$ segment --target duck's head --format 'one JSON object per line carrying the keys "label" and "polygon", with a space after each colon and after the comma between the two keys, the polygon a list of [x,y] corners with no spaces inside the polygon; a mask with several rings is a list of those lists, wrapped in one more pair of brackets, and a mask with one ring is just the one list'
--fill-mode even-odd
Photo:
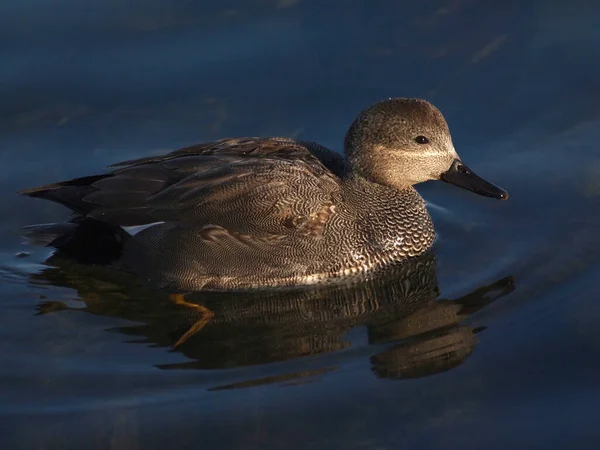
{"label": "duck's head", "polygon": [[472,191],[481,195],[501,199],[509,198],[507,192],[491,183],[484,180],[471,171],[461,160],[454,148],[448,126],[441,112],[429,102],[419,99],[393,98],[375,104],[360,113],[348,130],[345,140],[345,151],[353,171],[373,182],[401,189],[427,180],[441,180]]}

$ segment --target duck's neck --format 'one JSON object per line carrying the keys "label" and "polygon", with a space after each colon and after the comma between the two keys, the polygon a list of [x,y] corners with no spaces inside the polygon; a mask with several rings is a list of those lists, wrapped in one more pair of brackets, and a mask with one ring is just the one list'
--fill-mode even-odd
{"label": "duck's neck", "polygon": [[390,204],[404,205],[407,201],[424,204],[424,200],[411,185],[395,187],[388,186],[371,181],[359,174],[353,171],[349,171],[342,182],[348,201],[358,201],[362,208],[371,210],[380,206],[388,208]]}

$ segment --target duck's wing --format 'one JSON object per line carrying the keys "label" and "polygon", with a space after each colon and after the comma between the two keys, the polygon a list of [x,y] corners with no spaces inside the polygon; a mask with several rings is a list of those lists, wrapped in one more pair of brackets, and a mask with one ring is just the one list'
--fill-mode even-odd
{"label": "duck's wing", "polygon": [[147,202],[151,215],[161,221],[217,225],[231,232],[254,235],[281,235],[297,232],[309,235],[318,235],[339,201],[340,189],[340,179],[335,175],[301,143],[289,140],[269,140],[222,141],[208,148],[179,151],[176,157],[170,157],[159,163],[162,171],[180,180],[149,198]]}
{"label": "duck's wing", "polygon": [[[193,225],[211,225],[224,228],[230,232],[263,236],[274,236],[296,233],[319,235],[339,200],[341,180],[303,142],[276,138],[246,138],[242,139],[227,139],[185,148],[164,155],[123,162],[114,165],[114,171],[103,175],[88,177],[50,185],[24,192],[29,195],[47,198],[65,204],[81,214],[120,226],[139,225],[162,221]],[[330,158],[327,165],[340,168],[343,164],[343,158],[336,159],[333,153],[319,146],[318,150]]]}

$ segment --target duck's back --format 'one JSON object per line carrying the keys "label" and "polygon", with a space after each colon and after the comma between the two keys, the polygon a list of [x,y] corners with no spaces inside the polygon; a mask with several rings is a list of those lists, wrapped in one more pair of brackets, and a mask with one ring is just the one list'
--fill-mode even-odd
{"label": "duck's back", "polygon": [[[285,176],[290,185],[301,181],[307,176],[312,179],[336,183],[345,171],[345,161],[341,155],[315,143],[282,138],[250,138],[227,139],[186,147],[166,154],[125,161],[112,165],[109,172],[45,185],[21,191],[24,195],[42,198],[63,204],[78,214],[120,226],[142,225],[164,220],[160,214],[166,210],[186,210],[191,197],[199,198],[213,187],[235,185],[238,190],[251,190],[255,183],[264,182],[270,170],[273,177],[278,175]],[[161,200],[168,201],[174,199],[167,209]]]}

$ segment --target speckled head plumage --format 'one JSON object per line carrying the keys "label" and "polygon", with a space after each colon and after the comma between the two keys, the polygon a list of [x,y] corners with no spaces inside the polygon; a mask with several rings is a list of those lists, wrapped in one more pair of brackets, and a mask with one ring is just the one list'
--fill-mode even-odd
{"label": "speckled head plumage", "polygon": [[345,140],[345,151],[352,166],[359,174],[378,183],[400,188],[426,181],[440,178],[441,173],[445,172],[458,157],[454,148],[448,126],[441,112],[429,102],[419,99],[393,98],[375,104],[361,112],[349,128]]}

